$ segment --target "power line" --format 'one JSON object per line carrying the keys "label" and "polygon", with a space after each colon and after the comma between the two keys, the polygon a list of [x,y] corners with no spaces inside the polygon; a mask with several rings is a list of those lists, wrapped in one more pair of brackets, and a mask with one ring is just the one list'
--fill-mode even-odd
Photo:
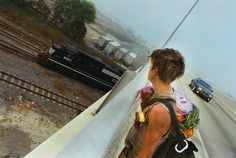
{"label": "power line", "polygon": [[188,16],[199,1],[200,0],[197,0],[188,12],[181,21],[172,33],[162,47],[163,49],[170,40],[176,32],[178,29]]}

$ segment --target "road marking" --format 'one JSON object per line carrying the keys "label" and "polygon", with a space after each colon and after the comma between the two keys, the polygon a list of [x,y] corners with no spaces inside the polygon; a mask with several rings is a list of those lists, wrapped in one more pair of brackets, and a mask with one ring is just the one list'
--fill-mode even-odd
{"label": "road marking", "polygon": [[209,156],[207,152],[206,148],[204,144],[201,136],[199,131],[197,129],[196,132],[199,138],[199,140],[203,148],[203,152],[205,156],[205,158],[209,158]]}

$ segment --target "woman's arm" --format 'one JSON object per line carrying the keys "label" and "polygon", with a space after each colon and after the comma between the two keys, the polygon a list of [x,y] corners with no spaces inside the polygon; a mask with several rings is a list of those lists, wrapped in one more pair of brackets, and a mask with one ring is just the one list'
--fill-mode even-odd
{"label": "woman's arm", "polygon": [[148,125],[147,130],[145,134],[143,144],[141,149],[137,156],[137,158],[151,158],[152,155],[161,138],[166,132],[169,129],[171,120],[170,115],[166,108],[157,104],[157,106],[155,105],[151,110],[148,115],[147,122],[148,120]]}

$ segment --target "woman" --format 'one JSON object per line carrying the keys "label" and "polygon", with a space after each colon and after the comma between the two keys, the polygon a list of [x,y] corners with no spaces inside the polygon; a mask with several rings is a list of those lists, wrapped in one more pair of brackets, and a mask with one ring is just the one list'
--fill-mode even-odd
{"label": "woman", "polygon": [[[129,132],[126,139],[126,147],[121,153],[120,157],[135,158],[151,158],[158,146],[166,140],[170,134],[175,134],[171,127],[171,120],[169,111],[162,103],[158,102],[146,107],[142,107],[142,109],[145,114],[145,122],[140,123],[136,120]],[[184,58],[177,50],[171,49],[165,48],[167,49],[158,49],[154,51],[151,55],[151,64],[148,75],[148,79],[152,84],[155,91],[151,98],[169,99],[167,98],[175,99],[173,95],[173,91],[171,85],[174,80],[180,77],[184,74],[185,67]],[[175,105],[173,102],[173,106],[175,109]]]}

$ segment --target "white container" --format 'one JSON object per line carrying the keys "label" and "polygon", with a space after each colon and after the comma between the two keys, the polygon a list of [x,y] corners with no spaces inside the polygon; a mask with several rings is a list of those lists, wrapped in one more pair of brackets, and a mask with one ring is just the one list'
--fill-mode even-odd
{"label": "white container", "polygon": [[112,39],[108,37],[104,36],[100,36],[96,41],[95,45],[98,49],[103,50],[104,48],[107,44],[107,43],[112,41]]}
{"label": "white container", "polygon": [[124,65],[129,66],[131,65],[134,60],[137,56],[135,53],[132,52],[130,53],[126,56],[125,57],[123,61]]}
{"label": "white container", "polygon": [[119,61],[120,60],[125,56],[127,55],[128,51],[126,48],[120,48],[115,52],[114,56],[115,60]]}
{"label": "white container", "polygon": [[117,42],[113,41],[114,42],[109,42],[105,47],[103,51],[106,55],[110,55],[114,53],[120,46],[121,45]]}

